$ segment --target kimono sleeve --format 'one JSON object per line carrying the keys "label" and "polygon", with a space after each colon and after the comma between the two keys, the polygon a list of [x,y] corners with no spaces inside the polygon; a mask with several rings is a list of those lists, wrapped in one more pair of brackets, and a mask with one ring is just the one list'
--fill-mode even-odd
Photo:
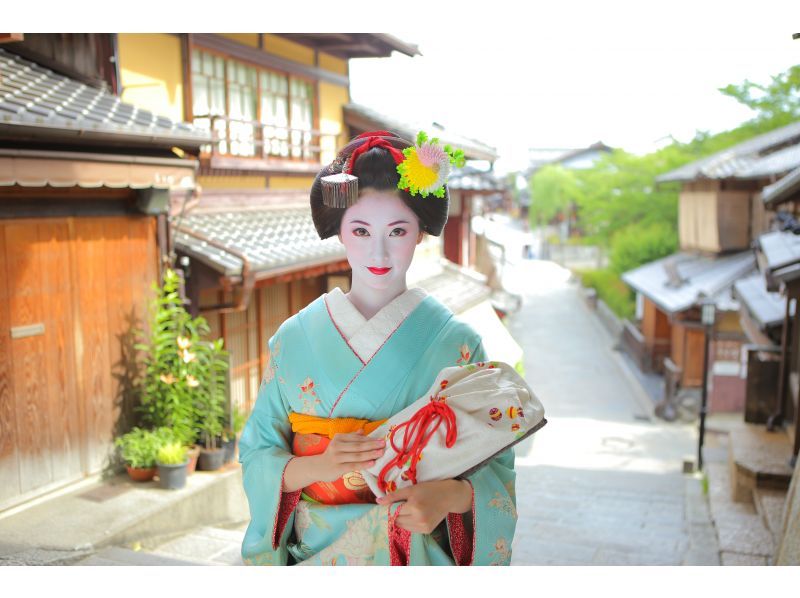
{"label": "kimono sleeve", "polygon": [[283,393],[278,351],[280,346],[276,335],[269,342],[270,358],[258,392],[257,400],[240,439],[240,461],[242,465],[244,489],[249,503],[251,521],[246,531],[242,547],[243,560],[247,564],[287,564],[288,555],[286,545],[293,524],[294,510],[299,500],[301,491],[288,493],[282,491],[285,467],[293,457],[291,450],[292,431],[288,418],[288,404]]}
{"label": "kimono sleeve", "polygon": [[[446,519],[452,554],[457,565],[510,565],[511,547],[517,520],[516,502],[514,486],[515,479],[513,447],[501,453],[486,465],[466,478],[473,490],[472,511],[462,514],[450,513]],[[488,361],[482,345],[480,342],[472,353],[471,362]]]}

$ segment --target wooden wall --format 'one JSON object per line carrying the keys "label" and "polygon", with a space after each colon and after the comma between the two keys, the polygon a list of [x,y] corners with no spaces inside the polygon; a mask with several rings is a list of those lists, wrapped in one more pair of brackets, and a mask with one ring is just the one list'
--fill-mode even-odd
{"label": "wooden wall", "polygon": [[671,360],[682,369],[681,387],[699,387],[702,383],[704,340],[703,326],[676,321],[672,328]]}
{"label": "wooden wall", "polygon": [[[157,279],[158,269],[155,218],[121,216],[0,221],[0,509],[102,469],[108,464],[114,435],[125,425],[131,407],[123,401],[130,371],[125,366],[133,346],[129,332],[133,323],[140,325],[149,304],[151,286]],[[44,325],[44,333],[12,339],[11,329],[37,324]]]}

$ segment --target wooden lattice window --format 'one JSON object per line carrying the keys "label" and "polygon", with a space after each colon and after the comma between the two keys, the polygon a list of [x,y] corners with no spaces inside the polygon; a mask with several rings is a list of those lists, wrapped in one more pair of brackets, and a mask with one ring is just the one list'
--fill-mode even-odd
{"label": "wooden lattice window", "polygon": [[[211,130],[211,120],[208,115],[218,115],[223,116],[227,114],[226,99],[225,70],[225,63],[222,57],[196,49],[195,48],[192,52],[192,87],[193,109],[193,125],[207,130]],[[214,126],[216,132],[221,141],[216,150],[223,153],[228,153],[227,134],[227,128],[225,120],[216,120]],[[203,151],[210,151],[207,146]]]}

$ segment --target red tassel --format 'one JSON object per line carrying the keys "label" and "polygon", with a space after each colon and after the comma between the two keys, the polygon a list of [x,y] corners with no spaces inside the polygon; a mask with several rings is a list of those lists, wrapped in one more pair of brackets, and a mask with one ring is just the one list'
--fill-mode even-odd
{"label": "red tassel", "polygon": [[[422,451],[443,421],[446,427],[446,448],[452,447],[457,438],[457,427],[455,414],[442,398],[432,398],[430,403],[420,409],[407,421],[393,428],[389,435],[389,442],[396,455],[382,469],[378,477],[378,484],[381,491],[386,492],[387,486],[386,477],[393,467],[402,468],[405,463],[409,463],[408,469],[404,472],[407,479],[416,485],[416,466],[421,457]],[[403,445],[399,448],[395,443],[395,436],[401,428],[406,428],[403,438]]]}

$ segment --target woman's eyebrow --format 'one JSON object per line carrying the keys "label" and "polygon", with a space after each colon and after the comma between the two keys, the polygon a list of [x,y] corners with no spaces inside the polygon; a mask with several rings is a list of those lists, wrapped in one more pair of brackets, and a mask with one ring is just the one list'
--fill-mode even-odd
{"label": "woman's eyebrow", "polygon": [[350,223],[354,223],[363,224],[369,226],[371,225],[367,222],[359,220],[351,220]]}
{"label": "woman's eyebrow", "polygon": [[396,221],[388,224],[387,226],[393,226],[399,224],[408,224],[408,221],[400,220],[401,221]]}

